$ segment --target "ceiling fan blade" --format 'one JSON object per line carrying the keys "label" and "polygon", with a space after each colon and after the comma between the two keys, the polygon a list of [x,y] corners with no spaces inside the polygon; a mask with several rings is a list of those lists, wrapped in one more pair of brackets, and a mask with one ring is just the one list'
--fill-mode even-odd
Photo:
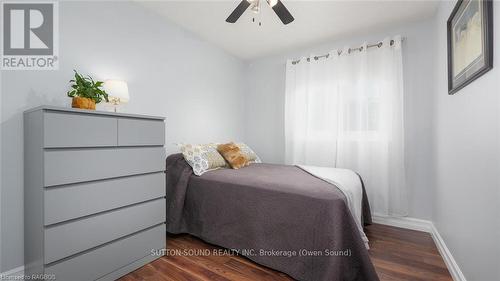
{"label": "ceiling fan blade", "polygon": [[246,0],[242,0],[238,6],[235,9],[229,16],[226,20],[226,22],[231,23],[235,23],[250,5],[250,3]]}
{"label": "ceiling fan blade", "polygon": [[290,23],[295,20],[294,19],[294,18],[288,10],[280,0],[277,1],[277,2],[272,8],[280,19],[285,25]]}

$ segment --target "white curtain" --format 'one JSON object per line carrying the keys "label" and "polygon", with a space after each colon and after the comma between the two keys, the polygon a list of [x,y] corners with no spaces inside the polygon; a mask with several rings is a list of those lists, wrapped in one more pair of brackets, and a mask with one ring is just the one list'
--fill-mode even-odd
{"label": "white curtain", "polygon": [[366,43],[358,50],[350,51],[346,46],[339,56],[339,50],[330,51],[328,58],[315,59],[313,54],[309,62],[304,58],[294,65],[290,59],[286,67],[285,133],[286,163],[353,169],[363,177],[373,213],[380,215],[401,216],[407,215],[407,194],[405,180],[404,155],[403,86],[401,36],[396,36],[391,46],[391,38],[384,39],[380,47],[367,48]]}

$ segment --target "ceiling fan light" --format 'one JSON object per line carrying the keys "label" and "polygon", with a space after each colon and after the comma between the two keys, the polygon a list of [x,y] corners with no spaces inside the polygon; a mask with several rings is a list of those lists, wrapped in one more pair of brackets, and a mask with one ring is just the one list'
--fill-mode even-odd
{"label": "ceiling fan light", "polygon": [[278,2],[278,0],[267,0],[267,1],[270,6],[271,7],[275,6]]}

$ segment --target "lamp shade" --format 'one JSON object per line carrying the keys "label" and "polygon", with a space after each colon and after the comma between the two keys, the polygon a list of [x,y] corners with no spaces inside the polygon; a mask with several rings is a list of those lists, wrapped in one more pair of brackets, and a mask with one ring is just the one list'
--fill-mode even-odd
{"label": "lamp shade", "polygon": [[121,103],[126,103],[128,102],[130,98],[128,90],[128,86],[126,82],[125,81],[115,80],[106,80],[104,83],[104,89],[105,91],[108,95],[110,100]]}

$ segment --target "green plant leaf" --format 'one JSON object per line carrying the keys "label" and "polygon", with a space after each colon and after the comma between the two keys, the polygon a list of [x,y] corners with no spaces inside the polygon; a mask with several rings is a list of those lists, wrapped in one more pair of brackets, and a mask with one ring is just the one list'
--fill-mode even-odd
{"label": "green plant leaf", "polygon": [[74,79],[70,80],[72,90],[66,94],[70,97],[76,97],[74,96],[88,98],[93,99],[96,103],[100,103],[103,99],[109,102],[108,95],[101,87],[103,87],[103,81],[94,81],[92,77],[88,75],[84,76],[80,74],[74,69]]}

